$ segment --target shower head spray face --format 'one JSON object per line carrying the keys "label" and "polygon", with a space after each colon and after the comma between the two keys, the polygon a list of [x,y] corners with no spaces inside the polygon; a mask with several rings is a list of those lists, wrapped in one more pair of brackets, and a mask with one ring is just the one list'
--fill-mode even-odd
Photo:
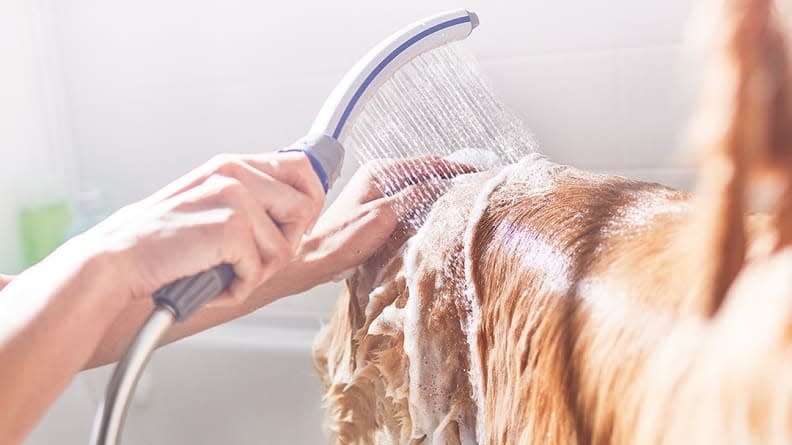
{"label": "shower head spray face", "polygon": [[378,87],[391,78],[394,72],[421,54],[448,43],[466,38],[478,26],[479,20],[477,14],[464,10],[457,10],[436,15],[411,24],[392,35],[373,48],[350,69],[328,98],[316,118],[310,132],[326,134],[342,142],[344,133],[370,97],[376,94]]}

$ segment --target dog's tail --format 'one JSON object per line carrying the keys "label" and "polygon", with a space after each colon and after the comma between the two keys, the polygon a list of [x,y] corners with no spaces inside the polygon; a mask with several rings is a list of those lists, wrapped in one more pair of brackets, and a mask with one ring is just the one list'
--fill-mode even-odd
{"label": "dog's tail", "polygon": [[702,156],[697,187],[700,253],[705,266],[704,277],[708,287],[702,310],[712,316],[720,307],[728,290],[745,261],[746,243],[746,214],[761,196],[766,211],[772,216],[776,250],[792,243],[792,85],[787,42],[772,0],[728,0],[716,41],[714,57],[695,127],[696,146]]}

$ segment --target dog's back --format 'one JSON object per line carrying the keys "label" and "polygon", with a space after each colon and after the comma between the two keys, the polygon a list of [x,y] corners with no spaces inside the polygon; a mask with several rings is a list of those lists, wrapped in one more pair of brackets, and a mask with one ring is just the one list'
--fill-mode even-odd
{"label": "dog's back", "polygon": [[[728,382],[735,367],[718,368],[728,356],[718,356],[702,361],[715,348],[730,353],[716,333],[727,317],[709,320],[697,298],[703,285],[695,258],[687,252],[693,243],[686,234],[692,214],[688,196],[658,185],[586,173],[532,157],[504,170],[462,177],[439,202],[420,231],[400,250],[396,244],[362,267],[348,284],[331,321],[316,344],[317,364],[327,389],[330,428],[341,443],[607,443],[669,442],[674,430],[669,420],[689,421],[688,417],[667,412],[687,409],[675,401],[685,396],[685,384],[702,373],[713,377],[712,385],[747,385],[750,392],[732,395],[767,394],[767,379]],[[704,440],[720,441],[736,428],[749,428],[760,438],[780,437],[791,439],[786,418],[777,432],[755,425],[749,417],[720,424]],[[778,332],[765,338],[764,351],[786,361],[783,331],[788,324],[787,303],[776,298]],[[760,319],[732,316],[745,336],[750,336]],[[786,413],[789,391],[771,396]],[[783,377],[784,366],[765,369]],[[745,341],[745,354],[759,346]],[[763,357],[755,366],[763,369],[770,357]],[[763,404],[755,416],[770,415]],[[720,407],[714,398],[708,402],[713,410]],[[688,400],[691,408],[704,400]]]}
{"label": "dog's back", "polygon": [[[327,392],[329,428],[340,443],[382,444],[411,443],[596,443],[757,443],[792,443],[792,125],[792,83],[786,45],[770,0],[728,0],[718,42],[720,53],[696,142],[702,156],[696,199],[662,186],[578,171],[534,156],[505,169],[460,177],[404,248],[398,238],[357,271],[316,345],[315,359]],[[765,216],[748,215],[748,197],[756,185],[769,183],[773,192]]]}

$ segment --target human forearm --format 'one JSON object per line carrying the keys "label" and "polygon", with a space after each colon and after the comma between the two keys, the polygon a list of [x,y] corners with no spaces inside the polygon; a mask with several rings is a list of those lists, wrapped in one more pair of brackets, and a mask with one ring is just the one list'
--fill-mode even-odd
{"label": "human forearm", "polygon": [[122,298],[106,298],[107,291],[112,288],[112,281],[105,272],[107,267],[107,255],[91,255],[84,251],[77,252],[78,247],[71,242],[50,257],[17,277],[0,292],[0,381],[5,382],[0,400],[0,443],[20,443],[88,359],[108,326],[123,307]]}

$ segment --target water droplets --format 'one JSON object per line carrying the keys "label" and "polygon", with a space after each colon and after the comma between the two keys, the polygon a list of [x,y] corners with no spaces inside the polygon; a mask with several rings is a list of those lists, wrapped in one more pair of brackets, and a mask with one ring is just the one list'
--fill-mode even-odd
{"label": "water droplets", "polygon": [[[474,148],[486,150],[498,158],[502,164],[512,164],[537,148],[532,135],[517,115],[500,101],[476,60],[459,42],[427,52],[418,57],[395,73],[363,108],[345,142],[362,163],[374,160],[416,158],[429,155],[444,157],[463,149]],[[378,179],[378,184],[386,195],[398,194],[407,186],[422,183],[397,203],[406,222],[416,227],[421,224],[432,204],[445,190],[446,179],[458,173],[445,166],[432,171],[427,160],[414,159],[399,167],[385,171]],[[480,167],[491,168],[493,163],[489,162]]]}

